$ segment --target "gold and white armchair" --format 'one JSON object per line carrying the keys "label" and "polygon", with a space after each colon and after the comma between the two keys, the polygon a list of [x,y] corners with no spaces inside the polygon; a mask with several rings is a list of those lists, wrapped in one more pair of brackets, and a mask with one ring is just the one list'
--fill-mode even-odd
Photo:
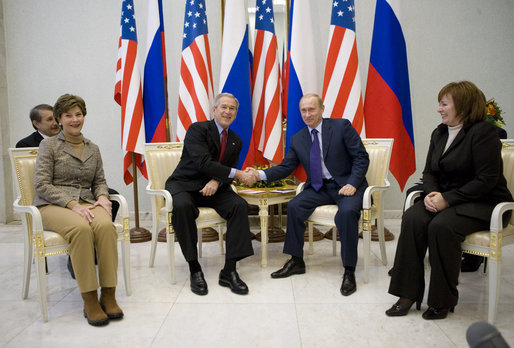
{"label": "gold and white armchair", "polygon": [[[502,253],[503,247],[514,243],[514,202],[503,202],[496,205],[491,216],[490,230],[476,232],[467,236],[461,246],[463,252],[474,254],[488,258],[488,286],[489,290],[488,299],[488,322],[494,324],[497,313],[502,267]],[[514,194],[514,139],[507,139],[502,141],[503,172],[507,182],[507,186],[510,192]],[[413,205],[416,198],[420,196],[421,191],[415,191],[410,193],[406,199],[405,208],[406,209]],[[509,211],[513,213],[507,226],[503,229],[503,215]]]}
{"label": "gold and white armchair", "polygon": [[[10,148],[9,153],[11,160],[14,184],[17,196],[13,204],[14,211],[20,213],[25,232],[24,237],[24,264],[22,288],[22,298],[27,299],[29,290],[32,261],[36,264],[37,283],[39,299],[43,321],[48,322],[48,310],[46,294],[45,258],[55,255],[66,254],[68,245],[65,239],[55,232],[44,230],[39,209],[32,204],[35,195],[34,180],[38,147],[30,148]],[[130,239],[128,206],[124,197],[120,195],[110,195],[109,199],[117,201],[120,205],[118,216],[122,223],[115,223],[118,234],[118,239],[121,243],[122,265],[127,296],[131,294],[130,263]]]}
{"label": "gold and white armchair", "polygon": [[[172,174],[179,162],[181,157],[183,146],[183,142],[168,142],[164,143],[145,143],[145,158],[149,179],[146,189],[146,192],[153,197],[152,202],[152,239],[149,266],[153,267],[155,258],[160,222],[165,222],[166,228],[166,239],[168,248],[169,268],[171,282],[175,284],[174,259],[175,233],[171,224],[173,207],[171,194],[165,188],[165,184],[168,177]],[[207,227],[214,227],[218,230],[221,252],[224,254],[223,235],[226,222],[213,208],[203,207],[199,207],[199,215],[196,221],[198,232],[199,256],[202,257],[202,228]]]}
{"label": "gold and white armchair", "polygon": [[[364,271],[365,269],[364,281],[368,283],[369,277],[369,271],[371,255],[371,222],[376,219],[381,255],[381,260],[384,265],[387,265],[387,257],[385,249],[385,241],[383,217],[383,197],[385,192],[390,186],[387,176],[393,143],[393,139],[363,139],[364,145],[369,155],[370,162],[366,177],[369,186],[365,190],[363,198],[363,206],[359,224],[363,234],[364,250]],[[334,219],[338,209],[337,205],[324,205],[316,208],[307,221],[308,234],[309,238],[309,253],[313,254],[313,225],[317,224],[321,225],[332,226],[333,255],[336,256],[336,231]],[[297,194],[303,190],[304,182],[297,187]]]}

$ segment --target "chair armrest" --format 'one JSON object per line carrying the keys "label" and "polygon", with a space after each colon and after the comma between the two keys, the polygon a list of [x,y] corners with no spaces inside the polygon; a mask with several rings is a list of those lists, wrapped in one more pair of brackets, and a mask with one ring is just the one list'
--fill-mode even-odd
{"label": "chair armrest", "polygon": [[297,195],[301,192],[303,191],[305,184],[305,182],[301,182],[297,187],[296,191],[296,195]]}
{"label": "chair armrest", "polygon": [[363,198],[363,209],[370,209],[372,205],[372,193],[379,191],[384,191],[390,188],[390,182],[386,179],[384,179],[384,184],[382,185],[372,185],[367,187],[364,193]]}
{"label": "chair armrest", "polygon": [[13,206],[13,210],[20,213],[27,213],[31,215],[32,219],[32,232],[33,234],[44,231],[43,230],[42,221],[41,215],[39,210],[36,206],[30,205],[25,205],[19,204],[20,199],[22,198],[18,196],[16,200],[14,201]]}
{"label": "chair armrest", "polygon": [[230,187],[235,193],[238,193],[238,191],[235,185],[233,184],[231,184]]}
{"label": "chair armrest", "polygon": [[412,191],[406,198],[404,207],[404,211],[405,211],[414,204],[414,200],[419,197],[422,195],[420,194],[424,191],[418,190],[416,191]]}
{"label": "chair armrest", "polygon": [[125,197],[120,194],[110,194],[108,199],[118,202],[120,206],[118,212],[122,222],[124,218],[129,218],[129,215],[128,204],[125,198]]}
{"label": "chair armrest", "polygon": [[173,206],[172,201],[172,197],[168,190],[162,189],[154,189],[151,187],[151,183],[150,181],[146,187],[146,193],[150,195],[158,195],[163,196],[165,200],[165,204],[167,211],[171,211]]}
{"label": "chair armrest", "polygon": [[505,212],[514,210],[514,202],[503,202],[496,205],[492,213],[491,217],[490,230],[493,231],[498,232],[502,230],[503,228],[503,215]]}

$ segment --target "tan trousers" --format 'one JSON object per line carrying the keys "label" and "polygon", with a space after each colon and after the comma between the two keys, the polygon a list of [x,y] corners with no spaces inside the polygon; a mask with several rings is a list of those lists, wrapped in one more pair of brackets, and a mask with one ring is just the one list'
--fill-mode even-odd
{"label": "tan trousers", "polygon": [[[69,209],[54,205],[47,205],[39,207],[42,216],[43,228],[60,234],[69,244],[68,250],[71,258],[78,286],[81,293],[92,291],[98,289],[98,280],[101,287],[115,287],[117,283],[117,269],[118,265],[117,244],[117,232],[109,214],[101,207],[97,207],[92,210],[94,218],[90,224],[81,216]],[[94,256],[96,250],[98,269],[98,279],[97,278]],[[80,202],[83,206],[92,204]]]}

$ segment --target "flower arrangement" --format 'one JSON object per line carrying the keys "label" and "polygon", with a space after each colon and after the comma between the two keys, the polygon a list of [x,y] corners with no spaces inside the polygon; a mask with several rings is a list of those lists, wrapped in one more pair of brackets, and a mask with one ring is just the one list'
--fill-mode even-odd
{"label": "flower arrangement", "polygon": [[502,116],[501,117],[502,111],[493,97],[486,102],[486,105],[487,121],[490,122],[499,127],[503,127],[505,124],[505,122]]}

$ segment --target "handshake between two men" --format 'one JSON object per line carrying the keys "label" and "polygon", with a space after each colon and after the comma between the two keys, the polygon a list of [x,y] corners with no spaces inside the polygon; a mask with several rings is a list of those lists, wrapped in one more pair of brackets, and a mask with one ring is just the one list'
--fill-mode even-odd
{"label": "handshake between two men", "polygon": [[248,167],[244,170],[237,170],[235,175],[235,179],[237,179],[242,182],[248,185],[250,185],[254,184],[258,181],[260,181],[260,177],[259,173],[257,169],[250,167]]}

